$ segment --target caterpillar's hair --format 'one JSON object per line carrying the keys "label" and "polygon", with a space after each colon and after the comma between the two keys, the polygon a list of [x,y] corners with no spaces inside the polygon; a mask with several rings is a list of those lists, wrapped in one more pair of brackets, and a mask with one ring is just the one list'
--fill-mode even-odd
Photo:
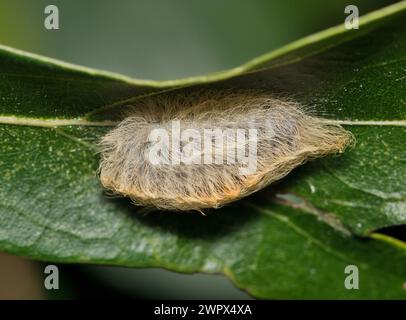
{"label": "caterpillar's hair", "polygon": [[[289,99],[272,97],[264,92],[212,92],[190,96],[183,95],[149,98],[140,101],[120,124],[105,135],[101,141],[101,159],[99,171],[101,183],[115,194],[129,197],[138,205],[151,206],[163,209],[188,210],[200,210],[204,208],[216,208],[246,196],[287,175],[292,169],[310,159],[333,153],[342,153],[352,140],[352,135],[339,125],[311,115],[298,103]],[[257,129],[256,148],[256,172],[241,174],[241,164],[218,163],[204,164],[166,163],[152,164],[148,159],[152,146],[148,139],[153,128],[165,128],[171,139],[173,134],[170,122],[177,119],[183,129]],[[251,139],[244,139],[228,146],[222,152],[244,152]],[[203,148],[197,156],[201,159],[207,150]],[[169,156],[175,156],[168,145]]]}

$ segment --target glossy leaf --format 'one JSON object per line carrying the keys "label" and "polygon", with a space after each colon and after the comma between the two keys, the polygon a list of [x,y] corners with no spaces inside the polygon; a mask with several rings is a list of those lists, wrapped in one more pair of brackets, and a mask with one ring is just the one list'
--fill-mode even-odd
{"label": "glossy leaf", "polygon": [[[347,30],[339,26],[305,38],[234,69],[211,75],[187,79],[161,82],[135,80],[124,76],[71,65],[0,46],[0,249],[12,253],[51,261],[106,264],[145,267],[161,267],[182,272],[223,272],[238,286],[258,297],[271,298],[406,298],[406,243],[372,231],[387,226],[406,224],[406,148],[406,1],[367,15],[360,20],[360,30]],[[207,215],[158,212],[143,214],[126,199],[110,199],[104,194],[96,175],[98,160],[96,143],[121,117],[123,108],[144,96],[170,90],[193,90],[197,88],[262,88],[274,93],[291,96],[304,104],[311,105],[316,113],[345,125],[357,138],[357,145],[340,157],[330,157],[309,163],[292,172],[287,178],[257,194]],[[347,290],[344,286],[346,265],[357,265],[360,273],[360,290]]]}

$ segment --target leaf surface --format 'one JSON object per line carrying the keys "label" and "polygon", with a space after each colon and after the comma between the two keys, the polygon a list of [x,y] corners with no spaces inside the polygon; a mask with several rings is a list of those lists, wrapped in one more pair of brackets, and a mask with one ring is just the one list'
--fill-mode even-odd
{"label": "leaf surface", "polygon": [[[362,17],[359,30],[347,30],[339,26],[308,37],[251,61],[241,67],[211,75],[179,80],[161,82],[137,80],[111,73],[75,66],[0,46],[0,249],[12,253],[51,261],[106,264],[141,267],[161,267],[182,272],[223,272],[239,287],[258,297],[271,298],[406,298],[406,243],[372,231],[383,227],[406,224],[406,2],[402,2]],[[316,113],[345,125],[356,137],[357,145],[340,157],[328,157],[301,166],[280,182],[251,197],[205,216],[194,214],[152,213],[144,215],[126,199],[109,199],[103,192],[96,175],[98,160],[96,145],[99,139],[120,118],[126,105],[133,104],[141,97],[169,90],[192,90],[196,89],[223,88],[227,89],[258,88],[293,97],[304,104],[312,106]],[[347,290],[344,286],[344,267],[355,264],[360,269],[360,290]]]}

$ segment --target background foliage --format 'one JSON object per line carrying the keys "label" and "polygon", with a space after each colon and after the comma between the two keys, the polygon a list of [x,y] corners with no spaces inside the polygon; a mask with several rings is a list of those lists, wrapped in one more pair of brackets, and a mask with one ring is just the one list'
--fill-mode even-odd
{"label": "background foliage", "polygon": [[[405,13],[390,16],[370,18],[360,31],[347,32],[337,29],[292,45],[232,71],[184,82],[141,82],[103,74],[95,75],[68,67],[54,65],[4,49],[0,54],[1,82],[0,113],[5,116],[15,116],[30,119],[86,117],[87,121],[116,120],[119,108],[138,95],[144,95],[154,91],[193,83],[220,88],[256,87],[290,94],[303,103],[315,105],[318,111],[327,117],[353,124],[348,128],[357,136],[358,146],[340,158],[331,157],[303,166],[280,183],[250,198],[206,216],[160,213],[141,215],[126,199],[112,200],[104,196],[95,176],[97,161],[94,144],[109,127],[72,126],[53,128],[7,125],[0,126],[2,179],[0,189],[0,245],[2,249],[17,254],[54,261],[99,263],[144,267],[156,266],[184,272],[224,273],[238,286],[259,297],[274,298],[374,298],[405,297],[405,243],[372,230],[405,223],[405,178],[404,155],[405,85],[404,79],[405,35]],[[363,277],[361,290],[348,292],[343,286],[343,269],[348,264],[359,265]],[[133,61],[151,61],[161,78],[165,78],[165,73],[152,57]],[[230,45],[233,51],[226,63],[245,57],[235,54],[240,51]],[[256,40],[257,46],[245,45],[247,52],[263,45],[260,32]],[[186,62],[179,59],[183,67],[175,66],[179,75],[185,75]],[[390,121],[401,125],[380,126],[375,124],[382,121]],[[360,121],[372,121],[373,125],[353,125]],[[161,62],[168,64],[169,55],[162,55]],[[187,52],[186,57],[194,52],[179,49],[175,52]]]}

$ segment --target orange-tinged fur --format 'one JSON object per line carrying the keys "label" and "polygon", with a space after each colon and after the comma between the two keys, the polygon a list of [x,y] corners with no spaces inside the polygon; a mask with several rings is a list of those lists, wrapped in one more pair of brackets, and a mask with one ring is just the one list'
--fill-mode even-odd
{"label": "orange-tinged fur", "polygon": [[[308,160],[334,153],[342,153],[353,140],[352,135],[339,125],[311,115],[298,103],[289,99],[275,98],[263,92],[241,91],[234,93],[226,92],[212,92],[190,96],[183,95],[149,98],[136,105],[122,122],[102,138],[101,145],[100,179],[104,187],[119,195],[129,197],[138,205],[174,210],[200,210],[206,208],[216,208],[249,195],[286,176],[291,170]],[[172,135],[169,123],[173,120],[179,120],[182,129],[250,129],[257,129],[256,171],[248,174],[240,174],[240,163],[204,164],[152,164],[147,157],[151,147],[147,142],[151,130],[158,127],[165,128]],[[231,151],[236,152],[247,149],[249,140],[238,141]],[[199,156],[204,157],[204,149]]]}

